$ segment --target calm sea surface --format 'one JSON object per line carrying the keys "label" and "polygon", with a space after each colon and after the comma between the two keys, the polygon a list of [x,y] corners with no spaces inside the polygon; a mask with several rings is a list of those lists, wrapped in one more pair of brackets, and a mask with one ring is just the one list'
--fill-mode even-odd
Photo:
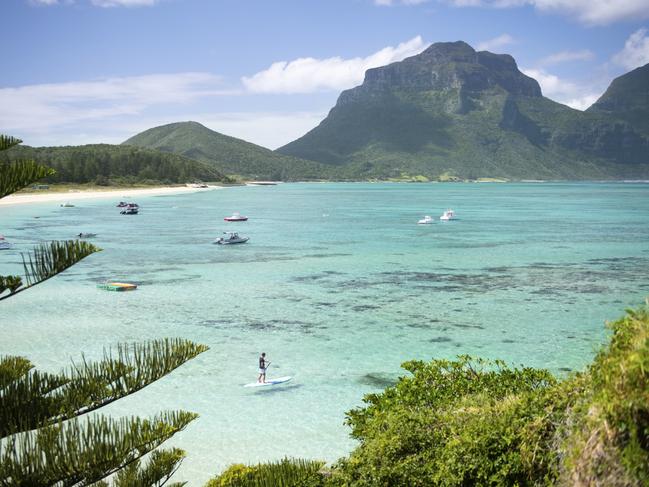
{"label": "calm sea surface", "polygon": [[[355,446],[343,424],[345,411],[361,404],[363,394],[376,391],[399,376],[402,361],[469,354],[548,368],[559,375],[585,366],[606,337],[605,321],[618,318],[626,307],[640,305],[649,291],[649,188],[648,184],[285,184],[274,187],[243,187],[174,196],[139,198],[142,209],[139,216],[121,216],[113,201],[78,201],[73,209],[51,204],[0,207],[0,231],[16,246],[0,253],[0,273],[19,270],[19,254],[41,240],[72,238],[79,231],[98,233],[95,243],[105,249],[55,278],[0,304],[0,352],[28,356],[40,369],[57,370],[83,354],[96,359],[108,345],[160,337],[183,337],[211,346],[209,351],[142,391],[104,409],[111,414],[148,416],[164,409],[188,409],[201,417],[169,443],[186,449],[188,456],[175,478],[197,486],[232,462],[254,462],[291,456],[336,460]],[[263,350],[272,361],[268,376],[293,375],[293,383],[262,390],[243,389],[242,385],[257,378],[257,356]],[[251,239],[246,245],[217,247],[210,242],[223,231],[235,229]],[[96,284],[109,278],[139,283],[137,292],[114,293],[97,290]],[[428,213],[436,218],[448,207],[456,210],[458,221],[419,226],[415,222]],[[222,218],[236,210],[251,217],[247,223],[225,223]]]}

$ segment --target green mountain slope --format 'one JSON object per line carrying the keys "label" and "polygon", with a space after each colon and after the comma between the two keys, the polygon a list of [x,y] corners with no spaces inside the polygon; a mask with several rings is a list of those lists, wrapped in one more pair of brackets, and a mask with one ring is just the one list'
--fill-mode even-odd
{"label": "green mountain slope", "polygon": [[286,180],[326,178],[330,169],[318,163],[276,153],[260,146],[213,131],[196,122],[179,122],[152,128],[130,138],[122,144],[149,148],[178,154],[207,163],[225,173],[253,179]]}
{"label": "green mountain slope", "polygon": [[46,180],[50,182],[115,184],[126,183],[184,183],[196,180],[209,181],[220,181],[224,179],[224,175],[209,165],[177,155],[131,146],[98,144],[94,145],[55,147],[41,147],[17,146],[0,154],[0,163],[20,159],[31,159],[55,169],[57,173]]}
{"label": "green mountain slope", "polygon": [[543,97],[538,83],[520,72],[511,56],[476,51],[464,42],[434,44],[420,54],[387,66],[368,70],[362,85],[343,92],[325,120],[306,135],[279,149],[279,153],[305,158],[336,166],[347,177],[392,177],[404,174],[421,175],[434,178],[448,173],[463,178],[498,177],[521,179],[593,179],[649,177],[649,139],[640,134],[626,121],[601,114],[580,112]]}
{"label": "green mountain slope", "polygon": [[615,79],[603,95],[587,111],[591,113],[595,113],[613,116],[625,120],[637,130],[649,136],[649,63]]}

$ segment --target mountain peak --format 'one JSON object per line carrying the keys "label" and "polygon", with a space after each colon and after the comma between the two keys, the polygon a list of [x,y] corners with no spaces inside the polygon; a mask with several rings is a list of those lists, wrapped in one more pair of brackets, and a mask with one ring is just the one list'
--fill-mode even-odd
{"label": "mountain peak", "polygon": [[[367,70],[363,85],[352,90],[360,91],[393,90],[423,91],[457,89],[467,92],[480,92],[495,88],[503,89],[510,94],[537,97],[541,97],[541,90],[537,81],[520,72],[512,56],[504,54],[496,54],[486,51],[476,52],[467,42],[457,41],[455,42],[434,43],[421,53],[386,66]],[[347,101],[343,94],[341,102]],[[353,97],[360,93],[353,93]]]}

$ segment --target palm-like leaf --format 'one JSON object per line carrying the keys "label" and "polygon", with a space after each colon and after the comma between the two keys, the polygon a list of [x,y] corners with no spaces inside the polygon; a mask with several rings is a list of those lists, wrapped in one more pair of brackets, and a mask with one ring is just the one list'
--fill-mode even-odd
{"label": "palm-like leaf", "polygon": [[21,160],[8,163],[4,162],[0,164],[0,199],[19,190],[24,188],[34,182],[54,174],[54,170],[45,166],[40,165],[33,161],[29,160]]}
{"label": "palm-like leaf", "polygon": [[6,150],[23,142],[19,139],[14,137],[3,135],[0,134],[0,151]]}
{"label": "palm-like leaf", "polygon": [[[77,420],[43,428],[33,432],[13,436],[6,439],[0,452],[0,486],[26,485],[31,486],[88,486],[128,466],[186,427],[197,415],[193,413],[179,411],[162,413],[150,420],[135,418],[122,418],[118,419],[96,416],[83,421]],[[163,457],[156,456],[157,465],[150,473],[173,473],[179,460],[178,454]]]}
{"label": "palm-like leaf", "polygon": [[[0,295],[0,301],[45,281],[50,278],[62,272],[89,255],[102,250],[89,243],[72,239],[71,241],[55,241],[48,244],[42,244],[34,249],[31,253],[23,256],[23,265],[25,274],[24,281],[20,281],[20,286],[11,290],[9,294]],[[14,276],[8,276],[3,278],[5,280],[9,277],[16,277]],[[1,289],[1,292],[7,289]]]}
{"label": "palm-like leaf", "polygon": [[129,345],[119,345],[115,354],[109,350],[105,352],[104,359],[98,362],[74,364],[70,371],[54,375],[36,371],[21,375],[0,390],[0,438],[16,433],[51,424],[90,412],[137,391],[157,380],[209,348],[184,339],[164,339]]}

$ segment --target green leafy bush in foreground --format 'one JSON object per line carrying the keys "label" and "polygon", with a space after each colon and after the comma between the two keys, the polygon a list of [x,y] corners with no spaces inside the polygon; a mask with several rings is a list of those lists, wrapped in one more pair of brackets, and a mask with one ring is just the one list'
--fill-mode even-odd
{"label": "green leafy bush in foreground", "polygon": [[233,464],[221,474],[208,482],[205,487],[317,487],[324,486],[324,479],[320,472],[325,462],[297,459],[290,459],[286,458],[278,462],[268,463],[251,466],[246,466],[242,464]]}
{"label": "green leafy bush in foreground", "polygon": [[[462,356],[455,360],[411,361],[403,365],[411,374],[379,394],[369,394],[364,398],[365,406],[349,412],[347,421],[360,444],[351,454],[334,465],[328,477],[320,476],[319,481],[328,486],[463,486],[484,485],[507,486],[640,486],[649,485],[649,307],[631,311],[610,326],[612,333],[610,344],[601,350],[587,369],[562,380],[555,379],[547,370],[510,367],[499,361],[488,361]],[[264,476],[264,464],[254,467],[236,466],[242,472],[252,468],[259,477],[254,482],[243,475],[238,483],[211,483],[210,487],[271,485],[298,486],[306,485],[300,476],[293,482],[260,484],[258,479]],[[234,471],[232,466],[219,479]]]}

